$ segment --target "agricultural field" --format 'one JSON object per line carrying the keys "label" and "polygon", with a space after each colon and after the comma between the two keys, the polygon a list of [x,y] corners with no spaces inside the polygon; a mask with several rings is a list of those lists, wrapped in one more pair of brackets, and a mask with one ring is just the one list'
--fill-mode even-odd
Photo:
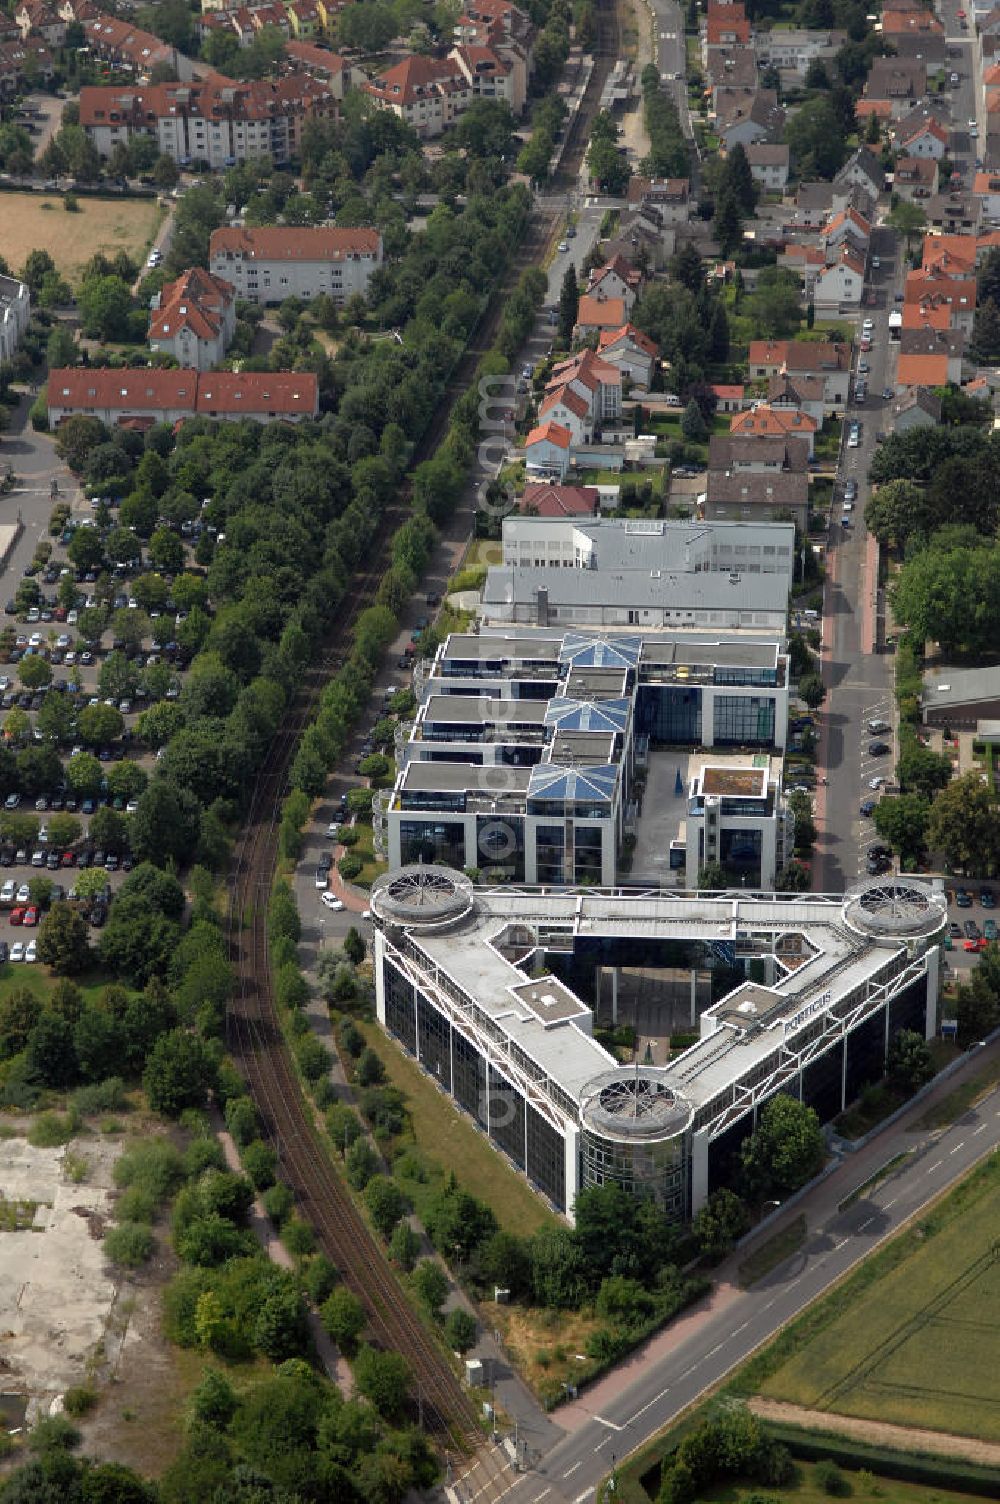
{"label": "agricultural field", "polygon": [[27,192],[4,194],[0,202],[5,227],[0,235],[0,252],[14,271],[21,269],[31,249],[48,250],[61,274],[74,286],[86,264],[97,251],[112,255],[123,249],[141,263],[164,214],[157,199],[103,199],[80,196],[77,212],[67,212],[60,197]]}
{"label": "agricultural field", "polygon": [[848,1283],[817,1311],[807,1327],[792,1330],[764,1359],[766,1376],[756,1389],[763,1396],[816,1410],[1000,1441],[1000,1369],[996,1361],[1000,1304],[1000,1159],[996,1156],[924,1220],[890,1246],[875,1278]]}

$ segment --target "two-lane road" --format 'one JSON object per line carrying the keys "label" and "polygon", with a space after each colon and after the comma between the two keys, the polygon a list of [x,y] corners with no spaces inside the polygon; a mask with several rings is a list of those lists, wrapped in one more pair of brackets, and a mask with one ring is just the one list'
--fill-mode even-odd
{"label": "two-lane road", "polygon": [[[455,1484],[459,1504],[469,1504],[480,1493],[484,1504],[544,1504],[589,1504],[596,1486],[612,1465],[674,1419],[769,1338],[1000,1144],[1000,1090],[996,1090],[944,1131],[920,1130],[917,1125],[928,1104],[924,1101],[862,1151],[848,1159],[794,1209],[807,1215],[808,1233],[804,1247],[748,1291],[735,1285],[736,1258],[722,1267],[709,1303],[680,1319],[650,1343],[647,1350],[598,1383],[552,1418],[565,1429],[565,1437],[535,1457],[526,1438],[530,1467],[518,1476],[507,1466],[486,1484],[481,1473]],[[905,1161],[841,1211],[844,1200],[897,1156],[906,1154]],[[997,1045],[971,1055],[962,1071],[980,1070],[987,1055],[1000,1053]],[[959,1075],[937,1089],[941,1094],[953,1090]],[[505,1458],[498,1447],[495,1460],[499,1469]]]}

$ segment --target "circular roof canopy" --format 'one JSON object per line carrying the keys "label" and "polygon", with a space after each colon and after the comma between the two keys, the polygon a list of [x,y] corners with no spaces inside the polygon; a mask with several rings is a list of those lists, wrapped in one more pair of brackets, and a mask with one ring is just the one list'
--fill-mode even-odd
{"label": "circular roof canopy", "polygon": [[374,916],[384,922],[416,927],[429,927],[452,922],[464,916],[471,910],[474,900],[473,884],[466,875],[450,867],[413,864],[384,875],[376,881],[371,890],[371,908]]}
{"label": "circular roof canopy", "polygon": [[675,1137],[688,1126],[693,1116],[693,1106],[668,1083],[665,1071],[651,1067],[625,1067],[603,1073],[591,1080],[584,1089],[581,1098],[581,1115],[585,1127],[607,1138],[625,1141],[663,1140]]}
{"label": "circular roof canopy", "polygon": [[902,874],[888,874],[884,877],[863,881],[850,890],[844,899],[843,914],[845,923],[857,932],[870,936],[916,937],[932,935],[939,930],[947,917],[945,895],[926,883]]}

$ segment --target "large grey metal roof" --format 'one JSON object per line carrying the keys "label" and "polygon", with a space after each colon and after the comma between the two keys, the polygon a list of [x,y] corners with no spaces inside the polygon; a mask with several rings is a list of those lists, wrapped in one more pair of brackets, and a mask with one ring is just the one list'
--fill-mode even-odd
{"label": "large grey metal roof", "polygon": [[883,898],[866,905],[867,884],[861,884],[849,895],[685,896],[647,892],[500,888],[476,890],[474,907],[462,925],[447,932],[408,932],[417,948],[559,1087],[581,1106],[594,1079],[618,1068],[618,1062],[589,1036],[588,1022],[563,1003],[558,1020],[541,1018],[538,1011],[513,1005],[526,975],[502,952],[507,937],[539,935],[563,932],[574,939],[620,937],[699,940],[728,949],[756,939],[776,954],[778,974],[771,988],[746,984],[702,1014],[700,1039],[662,1072],[663,1086],[696,1111],[752,1075],[819,1012],[889,983],[912,946],[916,952],[943,927],[947,917],[944,894],[932,885],[906,878],[907,898],[893,907],[891,926],[882,925]]}
{"label": "large grey metal roof", "polygon": [[670,609],[733,610],[784,612],[786,603],[773,575],[714,572],[655,572],[498,566],[490,570],[482,595],[484,608],[534,603],[539,590],[547,591],[550,606],[620,606],[639,610],[662,606]]}

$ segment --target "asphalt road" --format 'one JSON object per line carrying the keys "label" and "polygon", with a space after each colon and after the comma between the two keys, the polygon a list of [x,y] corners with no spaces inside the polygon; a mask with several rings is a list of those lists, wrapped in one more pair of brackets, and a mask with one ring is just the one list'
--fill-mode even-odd
{"label": "asphalt road", "polygon": [[[894,720],[891,656],[869,652],[863,629],[864,592],[874,587],[865,574],[866,534],[863,517],[870,490],[867,479],[879,432],[887,430],[889,401],[881,393],[893,387],[898,344],[889,340],[888,319],[903,280],[902,257],[893,231],[882,225],[873,231],[872,248],[882,265],[870,275],[878,306],[865,308],[858,318],[858,336],[864,319],[870,317],[875,325],[870,352],[855,352],[851,384],[852,399],[860,358],[868,362],[868,397],[862,406],[850,401],[844,428],[853,419],[862,427],[859,448],[842,447],[829,535],[831,568],[836,583],[827,583],[824,604],[824,638],[828,653],[825,677],[829,695],[822,712],[826,724],[825,811],[822,833],[815,849],[816,890],[841,892],[864,872],[865,848],[875,837],[874,826],[859,813],[863,799],[879,797],[868,785],[871,777],[893,777],[894,757],[870,757],[864,724],[867,719]],[[855,479],[859,491],[850,514],[842,506],[844,481]],[[840,523],[845,515],[852,525],[846,529]]]}
{"label": "asphalt road", "polygon": [[[469,1491],[460,1479],[456,1491],[460,1504],[470,1504],[478,1487],[489,1500],[510,1499],[513,1504],[585,1504],[613,1464],[675,1418],[834,1283],[1000,1143],[1000,1091],[996,1090],[947,1130],[927,1131],[914,1126],[927,1108],[926,1100],[817,1186],[787,1216],[806,1213],[808,1230],[806,1245],[748,1291],[739,1290],[731,1281],[735,1262],[722,1266],[713,1305],[700,1318],[686,1318],[653,1342],[663,1356],[633,1364],[593,1388],[553,1417],[568,1433],[535,1459],[530,1436],[525,1438],[531,1466],[519,1476],[507,1469],[505,1487],[477,1485]],[[901,1153],[906,1161],[842,1211],[838,1205]],[[1000,1053],[997,1045],[971,1055],[963,1072],[981,1069],[988,1055]],[[953,1089],[962,1072],[937,1089],[941,1095]],[[629,1367],[639,1370],[630,1383]]]}

